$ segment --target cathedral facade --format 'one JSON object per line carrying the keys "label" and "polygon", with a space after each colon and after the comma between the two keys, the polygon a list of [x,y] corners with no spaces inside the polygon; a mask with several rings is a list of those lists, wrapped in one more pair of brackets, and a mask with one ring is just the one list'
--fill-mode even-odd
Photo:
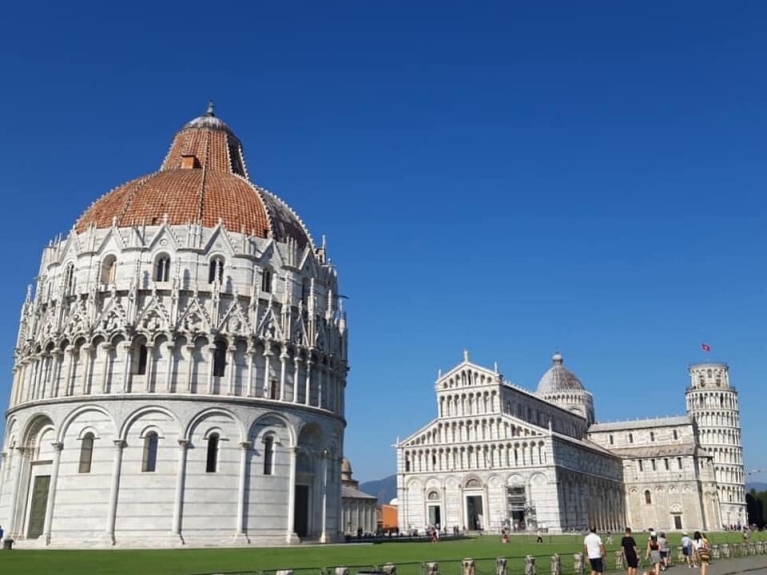
{"label": "cathedral facade", "polygon": [[554,533],[585,530],[592,525],[603,531],[653,527],[667,531],[695,529],[712,530],[746,523],[745,491],[737,391],[730,384],[726,364],[702,364],[689,367],[691,383],[686,392],[687,415],[612,423],[596,423],[592,396],[573,373],[564,367],[562,355],[554,354],[552,367],[543,375],[534,393],[506,381],[496,368],[488,369],[471,362],[466,352],[463,362],[436,380],[437,418],[397,445],[397,481],[400,530],[410,530],[436,526],[469,530],[547,530]]}
{"label": "cathedral facade", "polygon": [[23,303],[0,472],[0,525],[21,546],[154,546],[192,544],[276,544],[302,540],[333,541],[341,538],[341,482],[348,336],[344,312],[339,307],[337,272],[328,260],[324,241],[318,245],[294,211],[278,197],[250,182],[240,141],[209,106],[208,113],[189,122],[175,135],[161,168],[102,195],[84,212],[66,237],[58,237],[43,250],[37,282]]}

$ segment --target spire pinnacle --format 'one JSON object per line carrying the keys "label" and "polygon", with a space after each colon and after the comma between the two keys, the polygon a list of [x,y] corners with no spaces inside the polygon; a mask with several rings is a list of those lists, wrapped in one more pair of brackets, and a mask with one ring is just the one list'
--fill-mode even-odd
{"label": "spire pinnacle", "polygon": [[213,99],[209,100],[207,109],[205,115],[208,116],[215,117],[215,105]]}

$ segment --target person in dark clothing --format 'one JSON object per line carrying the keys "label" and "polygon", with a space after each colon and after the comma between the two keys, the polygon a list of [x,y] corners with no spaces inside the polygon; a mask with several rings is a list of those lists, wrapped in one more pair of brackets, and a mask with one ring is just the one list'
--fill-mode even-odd
{"label": "person in dark clothing", "polygon": [[621,545],[627,568],[627,575],[636,575],[636,571],[638,566],[638,557],[639,551],[630,528],[626,528],[624,536],[621,541]]}

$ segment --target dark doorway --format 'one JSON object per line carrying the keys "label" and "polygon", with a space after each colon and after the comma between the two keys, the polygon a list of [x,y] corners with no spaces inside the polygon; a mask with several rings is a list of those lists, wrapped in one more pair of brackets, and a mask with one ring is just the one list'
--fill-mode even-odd
{"label": "dark doorway", "polygon": [[477,531],[483,529],[482,518],[483,515],[482,496],[467,496],[466,499],[467,512],[468,528],[471,531]]}
{"label": "dark doorway", "polygon": [[309,486],[303,485],[295,485],[294,527],[294,531],[298,537],[304,538],[308,536],[309,489]]}
{"label": "dark doorway", "polygon": [[50,481],[50,476],[38,476],[34,478],[27,534],[27,539],[37,539],[43,534]]}
{"label": "dark doorway", "polygon": [[428,507],[429,517],[429,525],[441,527],[442,526],[441,517],[441,509],[439,505],[432,505]]}
{"label": "dark doorway", "polygon": [[680,530],[683,528],[682,525],[682,519],[681,515],[677,514],[673,516],[674,518],[674,522],[675,530]]}

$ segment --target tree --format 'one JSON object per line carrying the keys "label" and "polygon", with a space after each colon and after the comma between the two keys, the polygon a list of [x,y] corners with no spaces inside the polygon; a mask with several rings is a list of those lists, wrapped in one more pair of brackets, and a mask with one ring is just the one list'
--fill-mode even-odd
{"label": "tree", "polygon": [[746,496],[747,512],[749,525],[755,525],[762,529],[765,525],[764,509],[767,505],[767,491],[763,492],[758,492],[753,488]]}

